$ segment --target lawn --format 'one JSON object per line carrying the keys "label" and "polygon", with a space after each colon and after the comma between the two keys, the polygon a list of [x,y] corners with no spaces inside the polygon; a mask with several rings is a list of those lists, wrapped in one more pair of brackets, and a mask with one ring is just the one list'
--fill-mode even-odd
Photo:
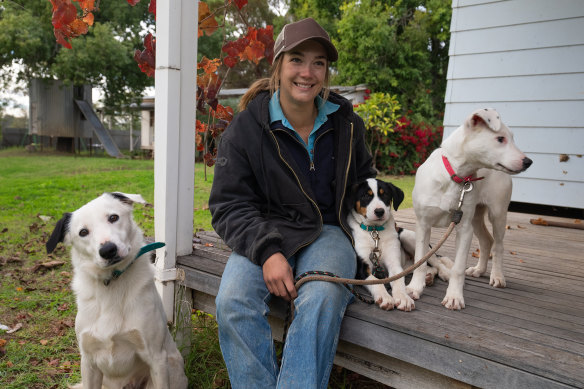
{"label": "lawn", "polygon": [[[28,153],[21,149],[0,150],[0,302],[0,325],[17,330],[11,333],[0,329],[0,388],[63,388],[80,381],[79,356],[74,333],[75,303],[70,287],[72,271],[68,258],[68,251],[61,245],[50,257],[45,253],[44,245],[56,222],[64,212],[72,211],[104,192],[113,191],[142,194],[147,201],[154,203],[153,160],[131,159],[119,160],[106,157],[93,157],[48,153]],[[218,345],[214,318],[201,312],[193,312],[192,350],[186,359],[190,388],[226,388],[230,387]],[[195,170],[194,229],[211,230],[210,217],[207,203],[214,171],[208,168],[205,176],[204,165],[197,164]],[[350,372],[335,367],[330,388],[381,388]],[[154,237],[153,208],[137,205],[133,215],[147,237]],[[411,207],[411,191],[413,187],[413,177],[390,177],[392,182],[403,189],[407,196],[401,207]]]}

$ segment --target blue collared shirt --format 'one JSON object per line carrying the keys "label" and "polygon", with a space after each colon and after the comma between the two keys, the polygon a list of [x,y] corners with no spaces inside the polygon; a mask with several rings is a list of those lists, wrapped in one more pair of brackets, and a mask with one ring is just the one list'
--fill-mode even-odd
{"label": "blue collared shirt", "polygon": [[313,158],[313,152],[315,139],[315,135],[318,130],[327,120],[327,115],[336,112],[340,106],[329,101],[326,101],[324,105],[322,104],[323,100],[320,96],[317,96],[317,100],[318,114],[311,132],[308,139],[308,144],[306,144],[302,138],[289,122],[282,111],[279,98],[279,91],[278,91],[272,95],[269,106],[270,123],[273,123],[277,121],[281,121],[283,126],[293,131],[293,132],[302,144],[304,144],[308,151],[312,161]]}

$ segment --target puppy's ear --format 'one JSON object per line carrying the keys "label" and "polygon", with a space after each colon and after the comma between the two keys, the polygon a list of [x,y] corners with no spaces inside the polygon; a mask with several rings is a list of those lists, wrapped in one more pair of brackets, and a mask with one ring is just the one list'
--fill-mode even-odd
{"label": "puppy's ear", "polygon": [[118,192],[113,192],[109,194],[118,200],[129,205],[134,205],[132,204],[137,203],[149,205],[143,197],[139,194],[129,194]]}
{"label": "puppy's ear", "polygon": [[392,194],[392,201],[394,210],[397,211],[399,205],[403,202],[404,198],[404,192],[398,187],[390,183],[388,183],[389,187],[391,188]]}
{"label": "puppy's ear", "polygon": [[354,209],[356,200],[357,200],[357,192],[358,188],[361,183],[362,182],[358,182],[353,184],[349,187],[345,201],[345,205],[348,210]]}
{"label": "puppy's ear", "polygon": [[72,213],[64,213],[62,218],[58,221],[49,239],[46,243],[46,249],[48,254],[52,253],[59,242],[63,242],[65,236],[68,231],[71,217]]}
{"label": "puppy's ear", "polygon": [[501,121],[500,116],[498,112],[492,108],[485,108],[474,111],[468,118],[467,121],[467,127],[472,129],[480,125],[483,125],[495,132],[499,131],[501,127]]}

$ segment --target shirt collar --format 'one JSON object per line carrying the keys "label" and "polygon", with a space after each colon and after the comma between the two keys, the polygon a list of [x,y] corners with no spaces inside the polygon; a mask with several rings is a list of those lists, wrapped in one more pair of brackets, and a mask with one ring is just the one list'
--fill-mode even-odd
{"label": "shirt collar", "polygon": [[[316,101],[318,109],[318,114],[315,121],[313,129],[311,133],[319,129],[327,120],[327,115],[335,112],[339,109],[340,105],[331,102],[327,100],[323,105],[323,100],[320,96],[316,96]],[[290,129],[294,130],[293,126],[287,120],[281,108],[279,97],[279,89],[273,95],[269,103],[270,124],[280,120],[284,126]]]}

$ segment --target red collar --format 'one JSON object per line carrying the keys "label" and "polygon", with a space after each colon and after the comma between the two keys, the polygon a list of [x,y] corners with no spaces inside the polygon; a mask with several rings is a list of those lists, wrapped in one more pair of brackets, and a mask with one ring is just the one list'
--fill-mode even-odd
{"label": "red collar", "polygon": [[457,175],[452,167],[446,156],[442,155],[442,159],[445,167],[447,171],[450,175],[451,179],[457,183],[462,183],[467,182],[476,181],[484,179],[484,177],[478,177],[474,178],[472,175],[462,178]]}

